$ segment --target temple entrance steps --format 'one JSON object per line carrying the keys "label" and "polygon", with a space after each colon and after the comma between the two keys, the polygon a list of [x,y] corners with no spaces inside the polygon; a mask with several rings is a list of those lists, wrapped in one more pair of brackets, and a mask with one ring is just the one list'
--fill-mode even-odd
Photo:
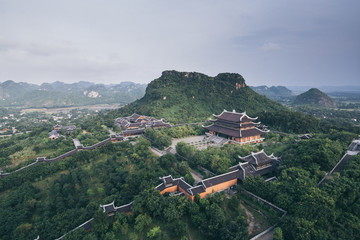
{"label": "temple entrance steps", "polygon": [[229,140],[230,139],[226,139],[224,138],[220,143],[220,145],[222,145],[226,144]]}
{"label": "temple entrance steps", "polygon": [[210,144],[213,143],[220,146],[224,144],[230,140],[227,139],[219,136],[213,135],[211,135],[207,140]]}

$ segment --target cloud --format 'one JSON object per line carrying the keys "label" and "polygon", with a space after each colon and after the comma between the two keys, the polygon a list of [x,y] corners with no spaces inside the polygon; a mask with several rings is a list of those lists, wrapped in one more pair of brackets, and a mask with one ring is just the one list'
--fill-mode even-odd
{"label": "cloud", "polygon": [[272,51],[279,50],[281,49],[280,45],[272,42],[266,42],[268,43],[264,43],[261,47],[260,49],[263,51]]}
{"label": "cloud", "polygon": [[196,1],[185,0],[180,4],[165,0],[151,1],[147,0],[131,1],[110,0],[105,5],[96,0],[65,1],[58,3],[34,0],[29,4],[26,0],[0,1],[0,82],[10,79],[40,83],[59,80],[68,82],[82,80],[108,82],[130,81],[147,82],[159,76],[163,70],[172,69],[183,71],[197,71],[214,76],[221,72],[237,72],[243,75],[250,84],[281,84],[285,79],[291,81],[294,86],[299,82],[306,84],[301,74],[307,74],[307,82],[312,83],[340,84],[338,79],[342,79],[350,84],[359,80],[360,70],[357,65],[360,59],[359,39],[360,35],[360,18],[357,10],[360,6],[360,0],[349,0],[346,5],[336,0],[316,1],[306,0],[289,5],[287,1],[281,0],[264,3],[260,1],[231,0],[226,2],[200,0]]}

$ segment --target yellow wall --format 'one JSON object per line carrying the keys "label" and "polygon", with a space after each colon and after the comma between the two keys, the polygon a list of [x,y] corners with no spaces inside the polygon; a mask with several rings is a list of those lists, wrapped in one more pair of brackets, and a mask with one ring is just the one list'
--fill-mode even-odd
{"label": "yellow wall", "polygon": [[220,191],[224,189],[228,188],[236,184],[237,184],[237,179],[234,179],[217,185],[215,185],[211,187],[206,188],[206,194],[210,194],[214,192]]}
{"label": "yellow wall", "polygon": [[177,185],[174,186],[170,187],[165,189],[160,192],[162,194],[166,193],[167,192],[171,192],[169,193],[177,191],[178,187]]}
{"label": "yellow wall", "polygon": [[[223,190],[237,184],[237,179],[234,179],[229,181],[210,187],[208,187],[205,192],[199,194],[200,196],[200,198],[205,198],[207,194],[211,194],[215,192]],[[163,190],[159,193],[163,194],[167,192],[171,192],[180,191],[184,193],[189,199],[189,200],[194,201],[194,196],[191,196],[188,192],[181,188],[176,185],[171,187],[170,187]]]}
{"label": "yellow wall", "polygon": [[194,196],[192,196],[186,191],[180,187],[179,186],[179,191],[183,192],[189,199],[189,200],[194,201]]}

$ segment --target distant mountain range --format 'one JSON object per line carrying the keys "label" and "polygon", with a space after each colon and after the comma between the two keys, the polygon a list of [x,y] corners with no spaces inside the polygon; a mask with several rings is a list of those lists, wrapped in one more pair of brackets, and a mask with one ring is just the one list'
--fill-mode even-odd
{"label": "distant mountain range", "polygon": [[311,88],[311,89],[299,95],[295,98],[294,104],[297,105],[307,105],[331,107],[336,107],[336,103],[327,95],[316,88]]}
{"label": "distant mountain range", "polygon": [[200,121],[204,120],[213,114],[219,114],[225,109],[230,111],[233,110],[240,112],[246,111],[250,116],[255,116],[260,113],[266,111],[275,111],[286,110],[286,107],[257,93],[247,86],[244,79],[241,75],[234,73],[221,73],[214,77],[211,77],[201,73],[191,72],[163,71],[162,76],[148,84],[144,97],[116,111],[115,115],[125,116],[136,112],[137,113],[161,118],[161,116],[172,122]]}
{"label": "distant mountain range", "polygon": [[256,86],[251,86],[252,89],[259,94],[267,96],[269,98],[277,100],[280,98],[287,98],[295,96],[295,94],[290,90],[284,86],[274,86],[268,87],[264,85],[263,86],[259,86],[255,87]]}
{"label": "distant mountain range", "polygon": [[[328,94],[336,92],[351,93],[360,93],[360,85],[346,85],[342,86],[318,86],[317,89]],[[310,88],[314,88],[314,86],[285,86],[289,89],[295,93],[298,94],[302,93],[310,89]]]}
{"label": "distant mountain range", "polygon": [[11,80],[8,80],[0,84],[0,107],[60,107],[75,106],[99,104],[127,104],[143,96],[147,85],[130,82],[122,82],[118,84],[111,84],[107,85],[81,81],[76,83],[68,84],[62,82],[46,83],[39,85],[32,84],[21,82],[17,83]]}

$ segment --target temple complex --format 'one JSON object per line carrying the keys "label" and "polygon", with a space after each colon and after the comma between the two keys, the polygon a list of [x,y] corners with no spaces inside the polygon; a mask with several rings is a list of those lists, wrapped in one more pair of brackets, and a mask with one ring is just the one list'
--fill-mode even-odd
{"label": "temple complex", "polygon": [[275,170],[280,160],[272,154],[268,156],[263,150],[257,153],[251,153],[250,155],[243,157],[239,157],[240,161],[237,165],[230,167],[229,172],[202,180],[198,185],[192,186],[185,181],[183,177],[174,179],[171,175],[160,178],[161,182],[156,188],[162,194],[169,193],[173,195],[185,194],[192,202],[196,194],[199,194],[200,198],[203,198],[212,193],[224,190],[232,186],[236,185],[239,181],[244,179],[249,176],[263,175]]}
{"label": "temple complex", "polygon": [[109,215],[110,216],[115,214],[115,212],[126,213],[126,214],[131,212],[131,207],[132,209],[133,202],[117,207],[115,206],[114,201],[112,202],[104,205],[100,205],[100,208],[102,208],[104,213],[108,213]]}
{"label": "temple complex", "polygon": [[243,157],[239,156],[240,161],[237,165],[230,167],[230,171],[237,169],[241,170],[244,173],[240,176],[242,176],[242,180],[249,176],[263,175],[271,172],[275,170],[279,163],[280,162],[279,157],[275,157],[273,154],[269,155],[267,155],[263,150],[254,154],[253,151],[250,155]]}
{"label": "temple complex", "polygon": [[247,115],[246,112],[240,113],[235,112],[235,109],[232,113],[225,110],[219,115],[213,115],[215,118],[215,120],[210,120],[212,124],[208,126],[203,127],[208,130],[210,134],[222,137],[241,144],[257,143],[263,141],[264,138],[260,137],[269,131],[267,130],[261,130],[257,128],[260,124],[260,122],[253,122],[258,118],[252,118]]}
{"label": "temple complex", "polygon": [[159,120],[155,118],[134,113],[130,116],[126,117],[122,117],[115,119],[115,124],[123,129],[122,134],[124,136],[128,136],[142,134],[144,133],[146,128],[150,127],[154,129],[157,128],[161,127],[165,127],[169,128],[170,124],[166,122],[162,119]]}

